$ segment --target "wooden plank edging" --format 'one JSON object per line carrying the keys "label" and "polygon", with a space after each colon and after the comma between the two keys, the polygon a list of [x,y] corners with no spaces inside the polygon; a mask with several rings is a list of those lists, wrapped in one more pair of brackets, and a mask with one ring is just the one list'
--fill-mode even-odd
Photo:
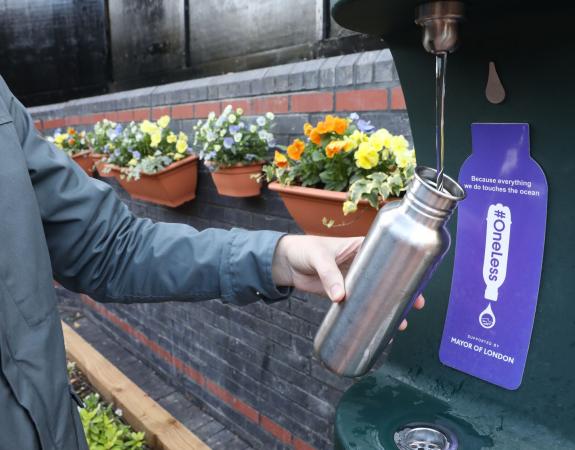
{"label": "wooden plank edging", "polygon": [[177,420],[113,365],[68,325],[62,322],[67,355],[70,360],[76,363],[94,387],[102,396],[107,401],[122,409],[125,418],[135,430],[145,432],[148,444],[155,449],[162,450],[211,450],[206,444]]}

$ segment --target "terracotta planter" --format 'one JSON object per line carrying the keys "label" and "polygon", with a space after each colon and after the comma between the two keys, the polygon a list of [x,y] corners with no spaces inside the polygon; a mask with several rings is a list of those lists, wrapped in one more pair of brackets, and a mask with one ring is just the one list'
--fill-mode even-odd
{"label": "terracotta planter", "polygon": [[93,176],[93,163],[90,157],[90,151],[86,150],[76,154],[71,157],[89,176]]}
{"label": "terracotta planter", "polygon": [[260,195],[261,189],[261,184],[258,180],[253,178],[254,175],[261,175],[263,163],[250,165],[231,167],[217,170],[211,174],[217,190],[220,195],[235,197],[251,197]]}
{"label": "terracotta planter", "polygon": [[176,207],[194,199],[196,195],[197,179],[197,164],[198,160],[197,156],[192,155],[171,165],[158,173],[150,175],[142,174],[139,180],[130,180],[122,179],[121,174],[121,169],[117,166],[112,166],[111,174],[116,178],[124,189],[129,193],[132,198],[146,201],[152,203],[172,207]]}
{"label": "terracotta planter", "polygon": [[[269,183],[269,189],[278,193],[293,218],[299,226],[306,234],[337,237],[350,237],[366,235],[377,213],[375,209],[371,207],[367,201],[361,201],[355,213],[345,216],[342,211],[342,206],[346,199],[346,192],[336,192],[319,189],[296,186],[283,186],[277,182]],[[331,228],[323,224],[324,219],[335,221]]]}
{"label": "terracotta planter", "polygon": [[90,157],[92,160],[95,169],[99,176],[99,177],[103,178],[110,177],[114,177],[114,173],[110,172],[107,173],[103,170],[109,165],[104,161],[103,160],[103,155],[95,153],[90,153]]}

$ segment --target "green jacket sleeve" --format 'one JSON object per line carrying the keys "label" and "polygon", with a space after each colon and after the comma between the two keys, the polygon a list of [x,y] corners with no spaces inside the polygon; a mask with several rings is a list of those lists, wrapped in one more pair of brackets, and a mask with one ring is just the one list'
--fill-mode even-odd
{"label": "green jacket sleeve", "polygon": [[41,214],[55,279],[69,289],[89,294],[99,301],[130,302],[148,302],[175,300],[188,301],[217,298],[238,304],[245,304],[261,299],[278,300],[286,297],[289,291],[277,289],[272,280],[271,267],[274,251],[281,234],[267,231],[252,232],[236,229],[230,231],[211,229],[200,232],[189,226],[181,224],[153,223],[149,220],[135,218],[107,184],[90,178],[62,151],[54,147],[37,133],[31,118],[21,103],[10,94],[10,109],[26,160]]}

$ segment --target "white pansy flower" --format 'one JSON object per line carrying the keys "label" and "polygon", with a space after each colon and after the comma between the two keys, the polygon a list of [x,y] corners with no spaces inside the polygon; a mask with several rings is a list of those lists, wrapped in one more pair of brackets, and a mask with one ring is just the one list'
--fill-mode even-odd
{"label": "white pansy flower", "polygon": [[245,112],[244,111],[243,109],[238,107],[236,110],[236,113],[239,115],[241,115]]}
{"label": "white pansy flower", "polygon": [[213,120],[215,118],[215,114],[213,111],[209,113],[208,118],[208,119]]}
{"label": "white pansy flower", "polygon": [[249,131],[252,133],[255,133],[257,130],[257,126],[255,125],[250,125]]}
{"label": "white pansy flower", "polygon": [[225,130],[221,130],[220,133],[220,135],[221,137],[225,136],[227,131]]}
{"label": "white pansy flower", "polygon": [[274,120],[275,116],[272,112],[267,112],[265,116],[267,119],[271,121]]}
{"label": "white pansy flower", "polygon": [[258,135],[261,140],[263,140],[267,141],[268,137],[268,133],[264,130],[260,131],[259,131]]}
{"label": "white pansy flower", "polygon": [[261,116],[259,116],[256,120],[257,124],[260,126],[264,126],[266,124],[266,120],[265,117]]}
{"label": "white pansy flower", "polygon": [[237,118],[236,115],[232,114],[231,113],[228,117],[229,124],[230,123],[234,124]]}
{"label": "white pansy flower", "polygon": [[242,133],[238,133],[233,136],[234,137],[234,141],[237,143],[239,143],[242,139],[243,136]]}

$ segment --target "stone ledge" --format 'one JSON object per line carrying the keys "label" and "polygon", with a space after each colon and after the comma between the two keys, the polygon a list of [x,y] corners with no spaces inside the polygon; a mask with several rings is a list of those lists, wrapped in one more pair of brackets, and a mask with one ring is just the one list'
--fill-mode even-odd
{"label": "stone ledge", "polygon": [[319,90],[378,88],[386,88],[399,86],[398,78],[390,51],[386,49],[305,61],[259,69],[150,87],[79,99],[61,103],[30,108],[31,113],[35,119],[44,121],[65,117],[82,116],[113,111],[129,110],[207,101],[227,100],[236,98]]}

